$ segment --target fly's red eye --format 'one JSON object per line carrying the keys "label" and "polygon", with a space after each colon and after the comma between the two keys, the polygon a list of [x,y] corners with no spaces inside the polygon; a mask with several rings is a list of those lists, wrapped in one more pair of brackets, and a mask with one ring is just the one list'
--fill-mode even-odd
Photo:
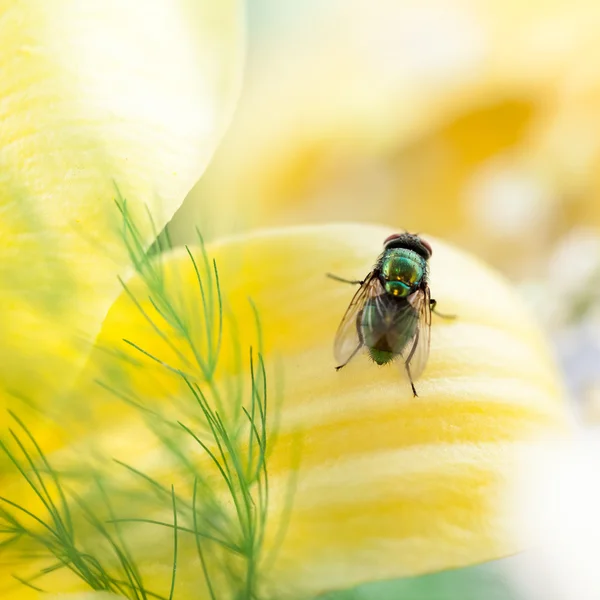
{"label": "fly's red eye", "polygon": [[401,237],[402,234],[395,233],[390,235],[384,240],[383,246],[384,244],[384,247],[387,243],[400,237]]}
{"label": "fly's red eye", "polygon": [[422,246],[426,248],[430,255],[431,257],[432,253],[432,248],[430,244],[426,241],[424,239],[420,238],[420,242],[422,245]]}

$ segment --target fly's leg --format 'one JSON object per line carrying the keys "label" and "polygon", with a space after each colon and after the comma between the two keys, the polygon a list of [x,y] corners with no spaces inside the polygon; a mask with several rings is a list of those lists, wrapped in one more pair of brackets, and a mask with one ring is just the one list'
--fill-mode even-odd
{"label": "fly's leg", "polygon": [[350,280],[342,278],[330,273],[326,273],[326,276],[332,279],[337,281],[354,285],[362,285],[364,282],[364,280]]}
{"label": "fly's leg", "polygon": [[348,359],[341,365],[335,367],[335,370],[338,371],[349,363],[352,358],[357,354],[364,344],[364,340],[361,329],[360,324],[361,326],[362,320],[363,310],[360,310],[357,315],[356,322],[357,329],[357,333],[359,338],[359,343],[356,348]]}
{"label": "fly's leg", "polygon": [[414,343],[408,356],[405,362],[405,366],[407,373],[411,386],[413,394],[413,397],[418,397],[410,369],[410,363],[416,351],[418,344],[421,331],[417,330]]}
{"label": "fly's leg", "polygon": [[451,320],[456,318],[456,315],[452,315],[441,313],[436,310],[437,302],[435,299],[430,299],[430,305],[431,311],[437,315],[438,316],[445,319]]}
{"label": "fly's leg", "polygon": [[362,343],[358,344],[358,345],[354,351],[346,361],[341,365],[335,367],[335,370],[338,371],[348,364],[361,348],[362,347]]}
{"label": "fly's leg", "polygon": [[407,373],[411,386],[413,397],[418,397],[418,395],[411,375],[409,363],[405,363],[405,366]]}

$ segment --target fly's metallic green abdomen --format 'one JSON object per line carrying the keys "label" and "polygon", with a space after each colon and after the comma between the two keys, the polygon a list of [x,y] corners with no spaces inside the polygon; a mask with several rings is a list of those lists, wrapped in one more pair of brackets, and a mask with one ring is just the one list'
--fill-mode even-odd
{"label": "fly's metallic green abdomen", "polygon": [[418,325],[418,315],[406,299],[384,295],[367,300],[361,316],[361,330],[362,340],[373,360],[378,364],[383,365],[392,360],[395,356],[399,355],[416,333]]}
{"label": "fly's metallic green abdomen", "polygon": [[385,290],[391,295],[404,298],[410,295],[420,284],[426,273],[427,267],[426,261],[422,256],[411,250],[403,248],[395,248],[386,251],[382,261],[382,274],[385,281]]}

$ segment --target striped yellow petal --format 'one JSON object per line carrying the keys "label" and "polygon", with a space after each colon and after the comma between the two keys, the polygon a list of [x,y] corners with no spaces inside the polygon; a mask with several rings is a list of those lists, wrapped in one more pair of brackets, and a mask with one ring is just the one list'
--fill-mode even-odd
{"label": "striped yellow petal", "polygon": [[[458,315],[452,322],[433,317],[431,356],[415,397],[395,366],[377,367],[363,355],[336,373],[331,341],[354,288],[325,278],[326,271],[350,278],[362,278],[369,272],[390,229],[376,226],[337,224],[264,231],[224,240],[209,247],[209,255],[216,260],[224,302],[224,340],[214,381],[221,394],[223,420],[227,421],[235,394],[235,376],[242,371],[247,384],[248,345],[257,345],[254,310],[261,316],[261,341],[272,395],[282,386],[280,413],[271,405],[271,419],[279,421],[268,462],[270,498],[263,549],[258,562],[258,588],[267,598],[300,598],[369,581],[423,573],[481,562],[521,550],[508,495],[522,443],[562,435],[567,430],[562,388],[545,341],[521,301],[503,279],[473,257],[432,238],[431,289],[441,311]],[[200,427],[192,415],[199,407],[180,377],[164,365],[185,371],[208,393],[212,386],[193,367],[194,358],[180,333],[166,325],[150,304],[146,284],[134,277],[108,314],[94,352],[76,390],[72,412],[82,417],[70,430],[79,461],[86,447],[122,461],[180,492],[189,501],[190,475],[175,466],[139,414],[148,416],[114,396],[137,402],[173,421]],[[165,596],[172,571],[172,530],[148,525],[129,530],[128,541],[150,587]],[[202,322],[203,305],[193,264],[186,252],[176,251],[165,260],[165,279],[200,348],[207,342]],[[180,542],[176,599],[207,597],[195,549]],[[126,517],[159,518],[148,492],[120,507]],[[206,472],[211,465],[201,447],[180,439],[182,456]],[[218,475],[213,482],[227,508],[235,513]],[[217,585],[225,585],[227,577],[218,575],[219,553],[211,567]],[[202,252],[193,250],[197,266],[202,271]],[[173,516],[160,511],[160,520],[172,522]]]}
{"label": "striped yellow petal", "polygon": [[83,358],[118,290],[117,273],[123,273],[129,263],[114,199],[121,193],[131,211],[139,217],[143,243],[149,243],[156,236],[145,212],[147,206],[158,231],[166,223],[203,171],[230,116],[237,93],[241,51],[241,10],[239,1],[145,0],[122,1],[68,0],[22,2],[3,0],[0,4],[0,238],[0,381],[2,404],[20,398],[40,405],[68,383]]}

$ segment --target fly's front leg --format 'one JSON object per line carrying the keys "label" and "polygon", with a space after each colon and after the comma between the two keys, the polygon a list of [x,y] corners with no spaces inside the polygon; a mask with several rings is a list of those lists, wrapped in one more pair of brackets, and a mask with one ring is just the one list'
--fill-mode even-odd
{"label": "fly's front leg", "polygon": [[430,299],[430,308],[433,313],[442,318],[451,320],[456,318],[456,315],[452,315],[441,313],[436,310],[437,302],[435,299]]}
{"label": "fly's front leg", "polygon": [[354,285],[362,285],[364,282],[364,280],[351,280],[345,279],[330,273],[326,273],[326,276],[332,279],[337,281]]}

